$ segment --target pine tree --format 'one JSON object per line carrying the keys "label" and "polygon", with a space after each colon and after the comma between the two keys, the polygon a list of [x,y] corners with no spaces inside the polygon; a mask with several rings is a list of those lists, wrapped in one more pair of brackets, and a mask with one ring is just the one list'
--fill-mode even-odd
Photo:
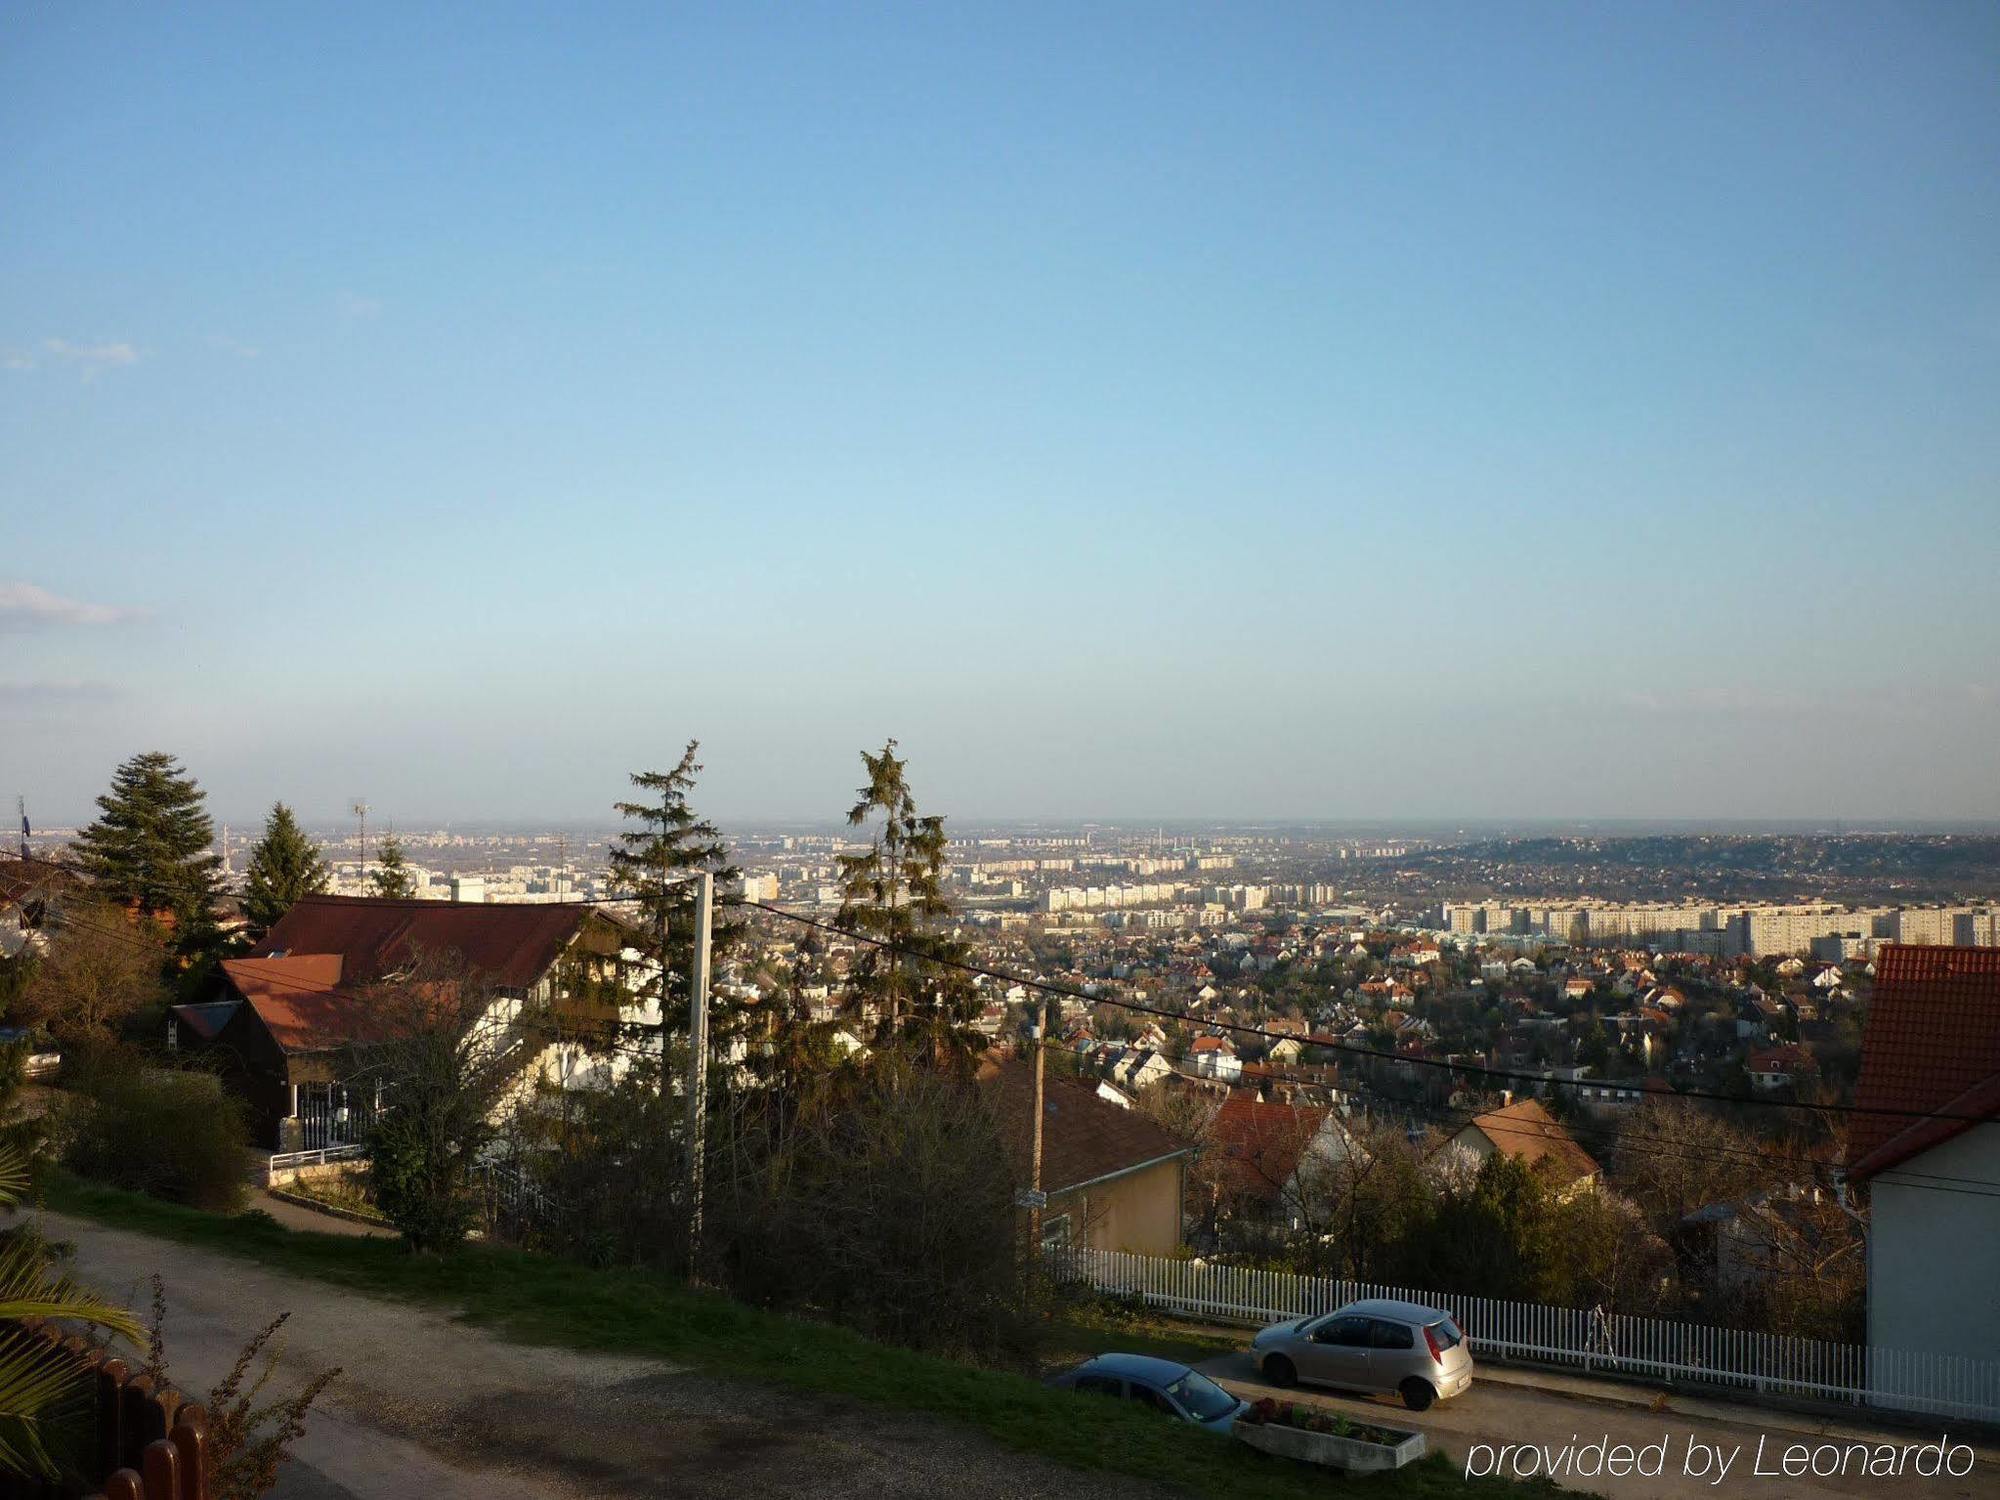
{"label": "pine tree", "polygon": [[254,928],[267,931],[300,897],[325,891],[331,873],[317,846],[300,829],[291,810],[281,802],[275,804],[268,818],[263,837],[253,849],[246,876],[243,904],[246,917]]}
{"label": "pine tree", "polygon": [[154,914],[170,914],[177,920],[185,937],[212,927],[211,909],[218,887],[219,856],[212,851],[214,831],[200,788],[173,756],[160,751],[135,755],[117,768],[110,791],[97,799],[101,816],[80,834],[75,844],[80,866],[102,897]]}
{"label": "pine tree", "polygon": [[849,973],[849,1010],[874,1015],[877,1046],[900,1042],[937,1064],[962,1068],[981,1044],[967,1026],[977,999],[965,971],[951,966],[966,959],[965,947],[949,934],[951,907],[943,892],[946,840],[943,817],[919,815],[893,738],[876,754],[861,752],[869,780],[848,815],[849,826],[862,827],[879,818],[867,852],[839,857],[842,902],[836,923],[875,942],[864,943]]}
{"label": "pine tree", "polygon": [[[669,1029],[685,1029],[691,967],[695,893],[692,884],[675,878],[706,868],[718,887],[740,875],[717,828],[692,810],[687,797],[703,767],[695,760],[699,742],[691,740],[672,771],[633,773],[630,781],[650,800],[619,802],[614,809],[637,826],[619,835],[608,854],[614,888],[638,899],[630,945],[655,966],[645,995],[661,1003],[663,1020]],[[711,923],[711,973],[741,939],[743,923],[724,919],[718,908]],[[710,1024],[713,1035],[728,1035],[742,1027],[741,1008],[712,999]],[[659,934],[663,917],[667,933],[663,966]]]}
{"label": "pine tree", "polygon": [[407,899],[415,895],[416,881],[408,866],[401,843],[392,832],[383,837],[379,845],[376,868],[370,872],[369,879],[378,897],[394,899]]}

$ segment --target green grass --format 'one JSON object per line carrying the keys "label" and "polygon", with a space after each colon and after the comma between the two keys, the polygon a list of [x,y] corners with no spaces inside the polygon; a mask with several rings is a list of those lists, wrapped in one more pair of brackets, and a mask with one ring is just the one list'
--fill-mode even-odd
{"label": "green grass", "polygon": [[[845,1329],[765,1312],[634,1270],[598,1270],[516,1250],[474,1245],[446,1257],[414,1257],[395,1240],[292,1232],[260,1216],[227,1218],[58,1175],[45,1193],[50,1210],[239,1257],[283,1272],[367,1293],[441,1307],[513,1341],[653,1357],[732,1377],[948,1419],[982,1432],[1007,1447],[1080,1469],[1113,1471],[1223,1500],[1304,1500],[1350,1482],[1334,1472],[1289,1463],[1141,1411],[1047,1389],[1031,1378],[877,1344]],[[1483,1500],[1509,1500],[1552,1492],[1547,1485],[1483,1480],[1467,1484],[1449,1462],[1435,1455],[1393,1474],[1352,1481],[1383,1500],[1475,1493]],[[1145,1337],[1203,1357],[1216,1351],[1176,1335],[1122,1330],[1111,1335],[1126,1349]],[[1085,1344],[1102,1344],[1097,1326],[1072,1325]]]}

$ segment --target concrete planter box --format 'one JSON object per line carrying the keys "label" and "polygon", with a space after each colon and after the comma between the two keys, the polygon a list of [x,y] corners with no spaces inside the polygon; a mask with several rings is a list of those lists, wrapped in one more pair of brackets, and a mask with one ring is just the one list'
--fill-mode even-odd
{"label": "concrete planter box", "polygon": [[1255,1448],[1279,1456],[1351,1472],[1364,1473],[1397,1469],[1422,1457],[1426,1451],[1426,1437],[1420,1432],[1394,1434],[1400,1441],[1384,1443],[1311,1431],[1274,1422],[1256,1423],[1238,1419],[1233,1425],[1234,1436]]}

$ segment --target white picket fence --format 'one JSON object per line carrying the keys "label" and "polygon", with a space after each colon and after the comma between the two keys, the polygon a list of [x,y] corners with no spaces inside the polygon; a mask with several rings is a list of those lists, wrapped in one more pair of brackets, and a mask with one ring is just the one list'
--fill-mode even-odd
{"label": "white picket fence", "polygon": [[1684,1382],[1737,1391],[1836,1401],[1976,1421],[2000,1421],[2000,1362],[1757,1333],[1669,1320],[1427,1291],[1069,1245],[1048,1251],[1051,1275],[1192,1317],[1254,1326],[1328,1312],[1363,1297],[1406,1300],[1444,1309],[1458,1322],[1480,1358],[1561,1366],[1663,1383]]}

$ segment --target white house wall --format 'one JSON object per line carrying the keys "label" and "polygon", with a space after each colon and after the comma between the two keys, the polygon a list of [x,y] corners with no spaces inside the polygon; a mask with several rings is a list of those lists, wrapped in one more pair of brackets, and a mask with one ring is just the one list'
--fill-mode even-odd
{"label": "white house wall", "polygon": [[[1982,1124],[1872,1179],[1868,1257],[1868,1325],[1871,1346],[1993,1359],[2000,1350],[2000,1124]],[[1885,1372],[1878,1361],[1877,1384]]]}

